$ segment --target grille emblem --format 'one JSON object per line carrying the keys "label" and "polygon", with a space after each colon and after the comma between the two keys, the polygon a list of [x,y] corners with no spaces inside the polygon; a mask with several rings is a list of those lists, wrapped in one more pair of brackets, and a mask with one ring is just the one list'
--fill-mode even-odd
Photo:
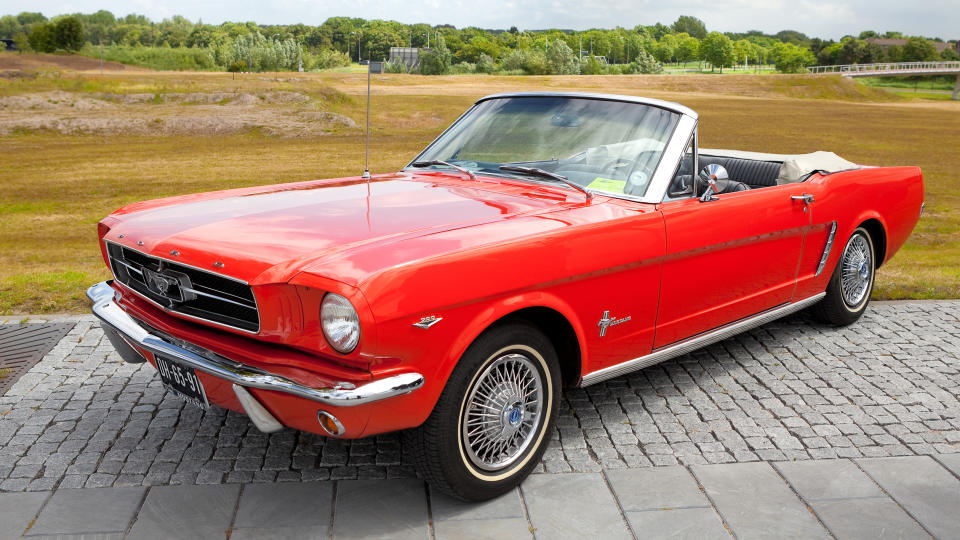
{"label": "grille emblem", "polygon": [[147,268],[143,268],[144,281],[150,291],[168,301],[170,305],[187,301],[196,298],[189,276],[183,273],[170,270],[161,266],[160,271],[154,271]]}

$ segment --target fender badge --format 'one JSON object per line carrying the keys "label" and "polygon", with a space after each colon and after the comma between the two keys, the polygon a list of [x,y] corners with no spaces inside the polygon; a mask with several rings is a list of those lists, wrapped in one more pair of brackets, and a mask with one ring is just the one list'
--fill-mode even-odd
{"label": "fender badge", "polygon": [[413,326],[423,329],[428,329],[438,322],[442,320],[442,317],[432,316],[422,317],[419,322],[413,323]]}
{"label": "fender badge", "polygon": [[619,319],[611,318],[610,315],[610,310],[605,310],[602,317],[597,324],[600,328],[599,336],[604,337],[608,327],[613,326],[624,323],[630,320],[631,316],[624,317]]}

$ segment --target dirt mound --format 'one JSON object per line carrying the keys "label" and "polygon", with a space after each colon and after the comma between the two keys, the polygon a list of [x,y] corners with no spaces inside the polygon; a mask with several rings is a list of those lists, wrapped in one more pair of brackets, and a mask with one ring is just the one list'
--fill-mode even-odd
{"label": "dirt mound", "polygon": [[37,78],[37,73],[32,71],[27,71],[17,70],[15,71],[0,71],[0,78],[11,80],[20,79],[26,79],[31,80]]}
{"label": "dirt mound", "polygon": [[20,110],[24,111],[37,110],[57,110],[61,109],[84,110],[93,110],[109,108],[113,105],[102,100],[61,91],[48,92],[0,97],[0,110]]}
{"label": "dirt mound", "polygon": [[328,128],[359,128],[358,124],[352,119],[344,115],[330,112],[303,112],[299,114],[300,118],[311,122],[315,122],[318,125]]}
{"label": "dirt mound", "polygon": [[[100,71],[100,60],[77,55],[66,55],[25,53],[19,54],[18,53],[0,53],[0,70],[21,70],[43,68],[54,68],[78,71]],[[108,71],[132,70],[137,71],[151,71],[146,69],[115,62],[103,61],[103,70]]]}

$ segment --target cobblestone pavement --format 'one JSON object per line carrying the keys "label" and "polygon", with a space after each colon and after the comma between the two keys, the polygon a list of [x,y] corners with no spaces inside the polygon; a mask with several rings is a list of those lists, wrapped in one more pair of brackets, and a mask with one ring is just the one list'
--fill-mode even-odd
{"label": "cobblestone pavement", "polygon": [[[593,472],[625,468],[740,462],[951,454],[960,452],[960,301],[874,303],[859,323],[843,329],[821,327],[802,315],[778,321],[688,355],[593,387],[566,391],[556,431],[538,473]],[[339,441],[290,430],[263,435],[242,415],[220,409],[198,410],[165,393],[152,366],[123,364],[91,316],[77,316],[75,329],[0,399],[0,491],[48,491],[55,488],[264,482],[337,479],[409,478],[415,476],[396,433],[353,441]]]}

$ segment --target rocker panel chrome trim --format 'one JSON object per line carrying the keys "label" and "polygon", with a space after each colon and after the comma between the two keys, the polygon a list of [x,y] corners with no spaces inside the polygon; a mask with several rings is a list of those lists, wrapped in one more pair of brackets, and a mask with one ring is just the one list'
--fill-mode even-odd
{"label": "rocker panel chrome trim", "polygon": [[626,374],[687,353],[705,346],[722,340],[805,308],[817,302],[825,296],[824,292],[793,303],[788,303],[673,344],[655,350],[647,355],[623,362],[588,374],[582,377],[580,386],[584,387]]}

